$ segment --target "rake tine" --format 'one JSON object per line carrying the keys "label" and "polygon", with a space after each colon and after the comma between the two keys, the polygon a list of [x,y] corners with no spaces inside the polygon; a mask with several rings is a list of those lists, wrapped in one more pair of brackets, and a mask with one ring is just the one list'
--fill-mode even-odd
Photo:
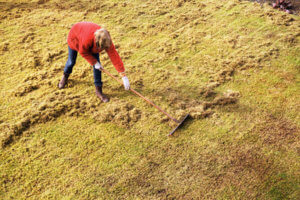
{"label": "rake tine", "polygon": [[173,134],[177,129],[183,125],[185,121],[185,120],[191,115],[187,114],[182,121],[178,124],[176,128],[171,131],[168,135],[169,136],[173,135]]}

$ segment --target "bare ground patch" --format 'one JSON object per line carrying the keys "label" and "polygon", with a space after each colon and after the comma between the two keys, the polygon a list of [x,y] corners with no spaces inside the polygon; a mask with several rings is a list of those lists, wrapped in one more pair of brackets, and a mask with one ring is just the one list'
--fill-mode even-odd
{"label": "bare ground patch", "polygon": [[[213,152],[208,149],[195,150],[196,154],[190,155],[184,152],[184,148],[188,148],[189,145],[185,144],[184,146],[171,147],[168,145],[160,150],[165,153],[165,158],[177,158],[172,161],[172,165],[168,165],[169,161],[163,159],[148,152],[134,168],[137,173],[132,174],[129,172],[123,175],[128,177],[122,182],[128,187],[133,188],[132,193],[140,197],[149,196],[153,198],[172,199],[193,199],[201,198],[210,199],[215,198],[214,194],[217,193],[221,194],[226,193],[228,188],[233,188],[245,198],[249,199],[262,198],[266,195],[259,192],[252,192],[256,189],[264,187],[264,182],[274,175],[274,170],[279,168],[270,157],[264,154],[259,146],[253,145],[248,145],[232,146],[228,152],[223,144],[219,144],[217,152]],[[116,181],[111,187],[118,185]]]}
{"label": "bare ground patch", "polygon": [[295,149],[299,154],[300,152],[300,145],[299,140],[300,142],[299,134],[300,130],[298,126],[295,124],[281,117],[276,117],[272,115],[268,115],[265,119],[261,124],[257,125],[256,129],[264,144],[270,145],[274,146],[278,148],[287,150],[290,149]]}

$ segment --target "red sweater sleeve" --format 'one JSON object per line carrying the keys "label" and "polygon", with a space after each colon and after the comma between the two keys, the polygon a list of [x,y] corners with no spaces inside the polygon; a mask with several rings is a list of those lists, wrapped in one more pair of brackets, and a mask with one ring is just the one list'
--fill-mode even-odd
{"label": "red sweater sleeve", "polygon": [[93,40],[89,39],[86,39],[88,40],[82,42],[82,45],[79,46],[79,52],[83,58],[85,58],[92,66],[96,64],[97,60],[92,54],[91,55],[90,49],[93,45]]}
{"label": "red sweater sleeve", "polygon": [[124,72],[125,70],[123,63],[118,53],[115,48],[114,44],[112,44],[108,50],[106,50],[107,53],[111,61],[115,68],[118,72]]}

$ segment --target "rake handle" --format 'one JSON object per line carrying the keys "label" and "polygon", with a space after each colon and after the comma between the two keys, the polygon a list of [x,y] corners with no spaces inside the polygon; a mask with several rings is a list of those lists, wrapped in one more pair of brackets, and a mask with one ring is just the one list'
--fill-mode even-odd
{"label": "rake handle", "polygon": [[[129,90],[134,93],[140,97],[148,103],[150,104],[163,113],[169,118],[175,122],[177,123],[181,123],[179,121],[174,118],[166,112],[160,108],[160,107],[156,105],[151,101],[138,92],[131,88]],[[118,82],[123,85],[122,81],[120,80],[116,77],[109,73],[107,70],[103,69],[100,71],[102,71],[114,79]]]}

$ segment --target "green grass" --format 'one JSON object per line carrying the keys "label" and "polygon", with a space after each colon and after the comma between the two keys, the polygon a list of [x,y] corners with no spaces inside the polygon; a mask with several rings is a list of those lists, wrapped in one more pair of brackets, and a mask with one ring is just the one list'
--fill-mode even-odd
{"label": "green grass", "polygon": [[[262,9],[252,2],[232,0],[224,2],[212,0],[198,1],[139,1],[97,1],[93,3],[84,2],[49,0],[39,5],[34,1],[23,1],[24,4],[8,1],[0,4],[0,53],[0,89],[0,161],[0,199],[296,199],[299,194],[299,102],[299,17],[285,14],[266,6]],[[100,103],[94,92],[92,70],[86,61],[79,55],[67,88],[58,91],[57,84],[61,77],[67,54],[66,38],[71,25],[79,21],[90,21],[106,26],[110,32],[124,63],[131,86],[178,119],[189,113],[196,118],[190,120],[170,138],[166,135],[177,125],[169,121],[159,112],[138,97],[126,91],[116,82],[103,74],[104,91],[112,100],[106,104]],[[237,103],[228,104],[216,103],[218,98],[226,99],[231,90],[236,93]],[[107,56],[102,52],[100,58],[106,69],[117,75]],[[202,117],[203,112],[210,111],[210,115]],[[203,105],[208,105],[207,110],[203,111]],[[39,86],[32,90],[31,86]]]}

